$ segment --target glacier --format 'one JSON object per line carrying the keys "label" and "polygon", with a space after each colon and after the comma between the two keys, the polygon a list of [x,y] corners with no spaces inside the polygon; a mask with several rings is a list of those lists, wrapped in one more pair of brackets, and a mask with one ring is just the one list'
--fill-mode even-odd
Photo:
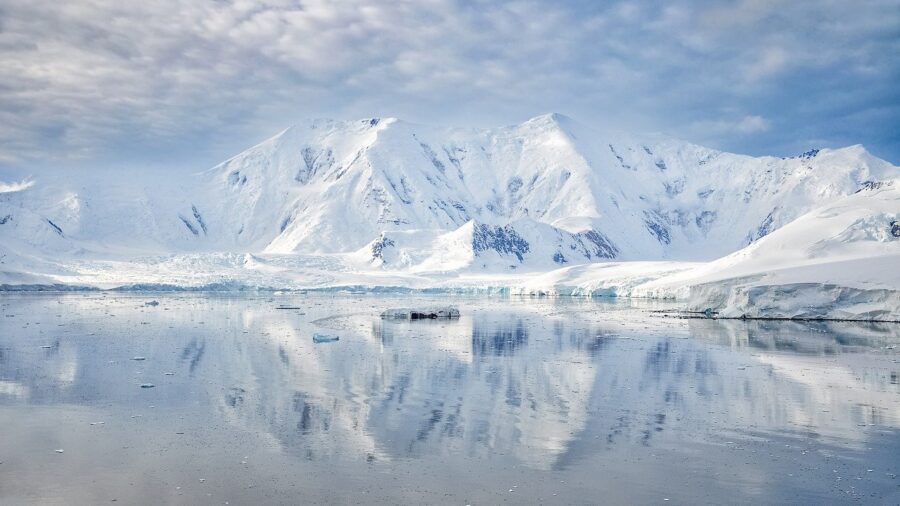
{"label": "glacier", "polygon": [[508,127],[485,129],[426,126],[391,118],[339,121],[323,119],[304,121],[210,169],[194,174],[71,171],[33,179],[9,169],[0,171],[0,286],[5,290],[74,289],[173,290],[395,290],[547,296],[610,296],[673,299],[691,311],[710,311],[721,317],[900,320],[900,169],[859,147],[813,150],[794,157],[754,157],[723,152],[671,138],[591,128],[560,114],[548,114]]}

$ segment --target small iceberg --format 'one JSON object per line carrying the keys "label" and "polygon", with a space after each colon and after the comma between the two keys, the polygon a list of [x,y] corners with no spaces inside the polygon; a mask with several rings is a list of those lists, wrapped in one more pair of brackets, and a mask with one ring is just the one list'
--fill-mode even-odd
{"label": "small iceberg", "polygon": [[334,342],[339,340],[338,336],[322,334],[317,333],[313,335],[313,343],[321,343]]}
{"label": "small iceberg", "polygon": [[450,307],[446,308],[418,309],[390,309],[381,313],[381,319],[387,319],[419,320],[422,319],[455,319],[460,317],[460,311],[455,308]]}

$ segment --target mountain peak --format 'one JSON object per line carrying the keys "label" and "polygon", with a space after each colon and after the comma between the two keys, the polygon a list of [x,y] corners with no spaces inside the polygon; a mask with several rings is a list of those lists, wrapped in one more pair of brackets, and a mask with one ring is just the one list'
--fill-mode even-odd
{"label": "mountain peak", "polygon": [[559,126],[575,123],[575,120],[563,114],[555,112],[551,112],[536,116],[526,121],[525,124],[553,124]]}

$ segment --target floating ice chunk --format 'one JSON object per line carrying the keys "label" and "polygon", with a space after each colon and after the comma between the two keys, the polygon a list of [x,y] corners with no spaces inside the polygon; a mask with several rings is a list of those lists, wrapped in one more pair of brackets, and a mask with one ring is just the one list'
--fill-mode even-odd
{"label": "floating ice chunk", "polygon": [[58,453],[64,453],[64,449],[56,449],[55,452]]}
{"label": "floating ice chunk", "polygon": [[313,343],[322,343],[338,341],[340,337],[332,335],[320,334],[313,334]]}
{"label": "floating ice chunk", "polygon": [[381,313],[381,318],[386,319],[403,319],[407,320],[430,319],[452,319],[461,317],[458,309],[450,307],[445,308],[413,309],[390,309]]}

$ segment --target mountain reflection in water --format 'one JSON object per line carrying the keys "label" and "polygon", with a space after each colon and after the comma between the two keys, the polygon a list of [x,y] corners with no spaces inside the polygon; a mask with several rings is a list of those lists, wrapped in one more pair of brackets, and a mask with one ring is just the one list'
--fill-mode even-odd
{"label": "mountain reflection in water", "polygon": [[[583,465],[599,454],[626,455],[636,447],[663,450],[773,438],[799,443],[812,440],[864,452],[873,433],[894,433],[900,424],[900,387],[898,383],[900,326],[884,324],[687,320],[664,318],[626,306],[580,301],[456,300],[464,314],[459,320],[382,321],[377,314],[392,305],[411,306],[409,298],[329,296],[166,296],[157,308],[144,307],[140,296],[92,295],[6,297],[0,335],[0,407],[82,406],[109,411],[132,411],[151,402],[157,412],[177,414],[183,427],[216,426],[254,433],[292,458],[312,462],[342,460],[380,463],[408,461],[507,462],[533,470],[560,472]],[[311,336],[317,331],[340,335],[340,342],[314,344]],[[301,310],[274,310],[284,300]],[[150,392],[134,388],[145,381],[156,384]]]}

